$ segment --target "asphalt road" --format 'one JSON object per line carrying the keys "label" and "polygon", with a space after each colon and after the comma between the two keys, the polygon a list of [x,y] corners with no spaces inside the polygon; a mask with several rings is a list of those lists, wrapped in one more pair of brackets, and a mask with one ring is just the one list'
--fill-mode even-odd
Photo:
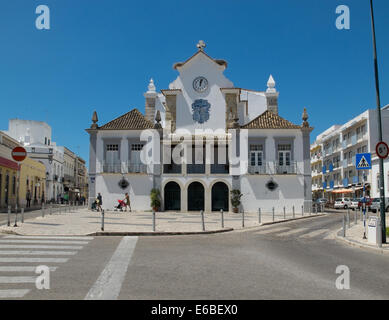
{"label": "asphalt road", "polygon": [[[389,299],[389,256],[348,246],[333,239],[330,234],[341,227],[341,214],[335,214],[222,234],[191,236],[131,237],[59,238],[55,239],[19,238],[4,236],[0,238],[0,296],[13,295],[22,299],[160,299]],[[36,289],[34,268],[39,264],[57,268],[50,272],[50,289]],[[350,289],[338,290],[334,284],[338,276],[335,269],[340,265],[346,265],[350,271]],[[46,258],[55,260],[38,260]],[[16,267],[30,267],[25,269]]]}

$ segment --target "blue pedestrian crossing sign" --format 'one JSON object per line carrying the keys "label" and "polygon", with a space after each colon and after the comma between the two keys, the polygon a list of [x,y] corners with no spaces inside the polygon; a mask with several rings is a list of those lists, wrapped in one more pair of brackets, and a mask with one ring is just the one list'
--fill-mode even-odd
{"label": "blue pedestrian crossing sign", "polygon": [[358,153],[360,154],[356,154],[356,169],[359,170],[366,170],[371,169],[371,154],[369,153]]}

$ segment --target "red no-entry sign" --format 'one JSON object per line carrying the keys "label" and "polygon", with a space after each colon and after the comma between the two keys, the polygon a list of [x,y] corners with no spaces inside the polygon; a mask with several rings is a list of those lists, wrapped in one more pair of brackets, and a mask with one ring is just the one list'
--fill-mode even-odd
{"label": "red no-entry sign", "polygon": [[15,161],[20,162],[24,160],[27,156],[27,154],[26,150],[22,147],[15,147],[12,151],[11,156],[12,154],[12,157]]}

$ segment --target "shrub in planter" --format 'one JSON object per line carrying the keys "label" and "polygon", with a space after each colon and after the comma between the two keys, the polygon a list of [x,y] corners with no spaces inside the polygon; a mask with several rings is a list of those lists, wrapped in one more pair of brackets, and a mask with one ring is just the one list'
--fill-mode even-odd
{"label": "shrub in planter", "polygon": [[238,209],[241,203],[241,200],[240,200],[243,195],[238,189],[234,189],[230,191],[231,195],[231,203],[233,207],[233,211],[234,213],[238,213],[239,209]]}
{"label": "shrub in planter", "polygon": [[151,207],[154,211],[158,211],[160,209],[161,203],[160,194],[160,190],[155,188],[153,188],[150,193],[150,197],[151,203],[150,202]]}

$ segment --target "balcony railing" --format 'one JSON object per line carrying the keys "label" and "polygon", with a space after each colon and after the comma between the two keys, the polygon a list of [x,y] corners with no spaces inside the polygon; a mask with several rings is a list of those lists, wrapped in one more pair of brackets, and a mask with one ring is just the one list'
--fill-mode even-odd
{"label": "balcony railing", "polygon": [[264,165],[260,166],[249,166],[248,168],[248,172],[251,174],[264,174],[268,173],[266,169],[266,166]]}
{"label": "balcony railing", "polygon": [[205,172],[205,165],[203,164],[187,164],[187,173],[190,174],[204,174]]}
{"label": "balcony railing", "polygon": [[103,172],[106,173],[122,173],[121,163],[112,163],[104,162],[103,165]]}
{"label": "balcony railing", "polygon": [[286,164],[280,165],[279,162],[276,162],[275,165],[275,173],[278,174],[296,174],[297,172],[297,165],[296,161],[291,161],[290,164]]}
{"label": "balcony railing", "polygon": [[211,173],[214,174],[229,174],[229,164],[211,164]]}
{"label": "balcony railing", "polygon": [[173,163],[171,164],[164,164],[164,168],[163,172],[165,173],[176,174],[180,174],[182,172],[181,165],[182,164],[177,164]]}
{"label": "balcony railing", "polygon": [[143,164],[136,164],[128,162],[127,165],[128,173],[147,173],[147,165]]}

